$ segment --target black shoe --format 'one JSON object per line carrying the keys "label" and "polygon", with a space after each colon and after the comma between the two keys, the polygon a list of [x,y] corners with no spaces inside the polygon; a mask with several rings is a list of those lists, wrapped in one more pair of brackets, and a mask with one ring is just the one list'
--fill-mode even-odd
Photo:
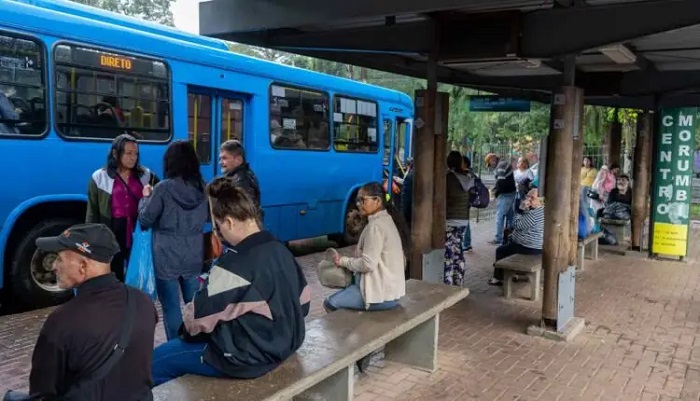
{"label": "black shoe", "polygon": [[357,369],[358,369],[360,373],[365,373],[365,371],[369,368],[371,360],[371,354],[364,357],[356,362]]}

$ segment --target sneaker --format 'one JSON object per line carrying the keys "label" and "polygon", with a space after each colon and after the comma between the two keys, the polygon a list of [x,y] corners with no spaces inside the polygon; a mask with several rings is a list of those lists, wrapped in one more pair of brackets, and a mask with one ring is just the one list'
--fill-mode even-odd
{"label": "sneaker", "polygon": [[465,249],[464,253],[467,254],[472,254],[474,252],[473,247],[469,247]]}
{"label": "sneaker", "polygon": [[497,286],[501,286],[503,285],[502,281],[492,277],[488,282],[488,285]]}

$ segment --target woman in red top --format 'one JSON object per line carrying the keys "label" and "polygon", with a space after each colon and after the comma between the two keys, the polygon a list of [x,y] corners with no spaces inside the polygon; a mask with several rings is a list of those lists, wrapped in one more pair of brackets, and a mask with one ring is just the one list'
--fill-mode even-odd
{"label": "woman in red top", "polygon": [[139,151],[136,139],[129,134],[123,134],[115,138],[107,158],[107,165],[94,172],[90,181],[88,189],[88,201],[86,217],[86,223],[101,223],[110,227],[116,236],[121,250],[112,260],[112,270],[119,279],[123,282],[125,266],[131,249],[132,236],[138,214],[138,204],[143,195],[143,188],[148,185],[153,185],[158,181],[154,174],[147,168],[139,165]]}

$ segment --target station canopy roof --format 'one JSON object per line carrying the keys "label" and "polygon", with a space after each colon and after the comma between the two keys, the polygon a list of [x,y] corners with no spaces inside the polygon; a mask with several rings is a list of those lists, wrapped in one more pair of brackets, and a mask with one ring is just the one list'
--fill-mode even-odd
{"label": "station canopy roof", "polygon": [[564,57],[576,57],[576,85],[584,88],[587,104],[653,109],[657,101],[666,106],[700,105],[700,0],[213,0],[200,3],[200,29],[202,35],[416,77],[425,78],[430,57],[437,62],[437,81],[507,95],[548,102],[552,90],[564,83]]}

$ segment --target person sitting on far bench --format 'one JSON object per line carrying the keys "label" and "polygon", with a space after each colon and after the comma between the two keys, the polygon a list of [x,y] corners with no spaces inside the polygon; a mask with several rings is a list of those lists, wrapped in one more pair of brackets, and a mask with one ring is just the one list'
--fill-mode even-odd
{"label": "person sitting on far bench", "polygon": [[214,229],[231,247],[215,262],[203,287],[184,308],[180,337],[162,344],[153,351],[153,379],[156,386],[186,374],[226,378],[253,379],[272,371],[296,351],[303,343],[305,336],[305,317],[309,313],[310,291],[300,266],[287,247],[268,232],[261,231],[259,209],[245,189],[239,187],[228,178],[219,177],[206,187],[206,193],[209,199]]}
{"label": "person sitting on far bench", "polygon": [[[532,189],[527,194],[520,204],[521,213],[516,214],[512,232],[509,240],[507,244],[499,246],[496,250],[496,261],[503,259],[515,254],[523,254],[538,255],[542,253],[543,243],[544,217],[544,207],[539,198],[537,189]],[[504,277],[504,271],[494,267],[494,274],[491,280],[489,281],[489,285],[502,285]]]}

